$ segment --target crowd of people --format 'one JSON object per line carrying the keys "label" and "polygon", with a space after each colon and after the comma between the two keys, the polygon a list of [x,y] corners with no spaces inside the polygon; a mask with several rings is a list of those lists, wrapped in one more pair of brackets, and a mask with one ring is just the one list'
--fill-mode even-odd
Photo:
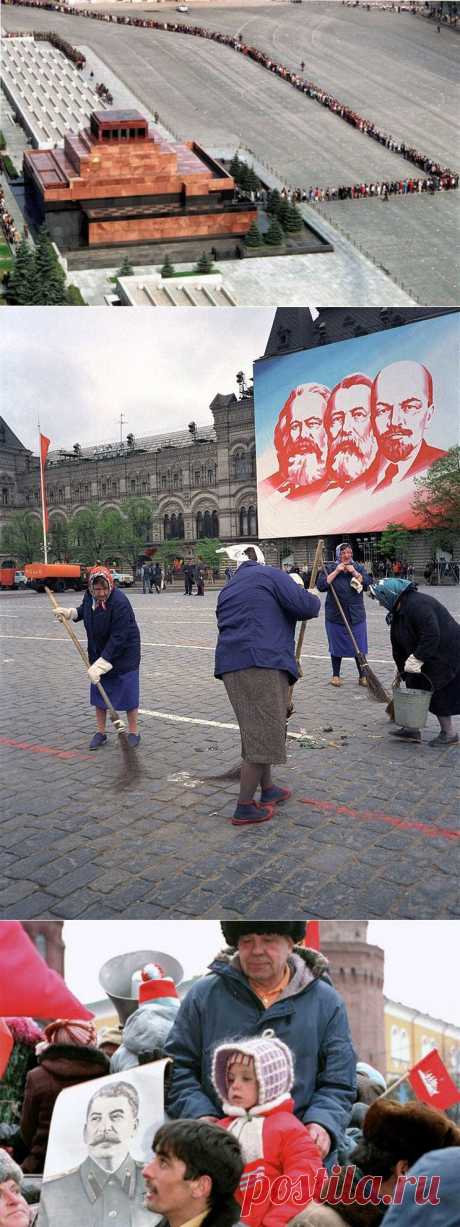
{"label": "crowd of people", "polygon": [[[6,205],[4,191],[0,186],[0,218],[3,232],[9,244],[14,247],[19,244],[21,237],[15,223],[14,219]],[[0,155],[0,174],[2,170],[2,160]]]}
{"label": "crowd of people", "polygon": [[[388,1088],[384,1072],[356,1057],[345,1003],[334,986],[326,957],[305,945],[305,921],[221,921],[224,948],[218,951],[207,973],[196,978],[180,1002],[174,977],[161,969],[170,956],[160,953],[132,976],[129,1011],[123,1025],[97,1030],[94,1020],[52,1020],[41,1030],[31,1018],[6,1019],[13,1042],[0,1100],[0,1227],[108,1227],[115,1217],[125,1227],[148,1227],[151,1213],[162,1215],[162,1227],[338,1227],[344,1222],[359,1227],[412,1227],[414,1211],[422,1204],[436,1207],[435,1227],[456,1227],[460,1130],[446,1114],[416,1099],[402,1102]],[[85,1083],[86,1122],[72,1168],[41,1179],[53,1135],[53,1111],[60,1096],[65,1094],[68,1114],[76,1100],[66,1092]],[[153,1154],[141,1161],[131,1154],[141,1106],[137,1082],[128,1077],[140,1065],[148,1076],[149,1065],[165,1058],[171,1062],[164,1088],[166,1123],[144,1130],[143,1151],[152,1145]]]}
{"label": "crowd of people", "polygon": [[[299,92],[317,102],[348,124],[414,165],[423,173],[422,181],[430,185],[420,189],[427,191],[449,190],[458,187],[459,176],[455,170],[442,166],[438,159],[380,128],[375,122],[364,117],[350,106],[339,100],[335,95],[304,76],[305,64],[302,60],[299,72],[278,62],[265,52],[245,42],[241,34],[231,34],[207,29],[198,25],[181,22],[167,22],[139,16],[120,15],[85,9],[75,9],[70,3],[60,3],[55,0],[4,0],[7,4],[44,9],[110,23],[183,34],[207,39],[228,47],[238,53],[244,55],[289,84]],[[393,194],[412,194],[419,187],[404,190],[404,182],[415,182],[413,178],[403,181],[401,192],[397,186],[392,192],[388,183],[380,184],[380,192],[367,190],[356,193],[356,189],[378,187],[376,183],[331,189],[338,192],[355,193],[350,196],[338,195],[332,199],[359,198],[363,195],[377,197],[386,199]]]}

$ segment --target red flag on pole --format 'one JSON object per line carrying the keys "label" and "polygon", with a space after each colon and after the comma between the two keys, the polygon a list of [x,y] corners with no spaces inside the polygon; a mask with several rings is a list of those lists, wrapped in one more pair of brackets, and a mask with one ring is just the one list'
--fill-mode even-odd
{"label": "red flag on pole", "polygon": [[0,1078],[3,1077],[8,1064],[14,1041],[10,1031],[5,1021],[0,1017]]}
{"label": "red flag on pole", "polygon": [[41,484],[42,510],[44,529],[45,533],[47,533],[49,524],[46,497],[45,478],[44,474],[47,457],[50,444],[50,439],[40,433],[40,462]]}
{"label": "red flag on pole", "polygon": [[445,1110],[460,1101],[460,1089],[456,1086],[444,1064],[437,1049],[433,1049],[408,1072],[408,1080],[417,1098],[430,1105],[440,1110]]}
{"label": "red flag on pole", "polygon": [[67,988],[61,976],[49,968],[18,921],[3,921],[0,925],[0,1017],[26,1016],[42,1019],[69,1018],[90,1019],[94,1016]]}

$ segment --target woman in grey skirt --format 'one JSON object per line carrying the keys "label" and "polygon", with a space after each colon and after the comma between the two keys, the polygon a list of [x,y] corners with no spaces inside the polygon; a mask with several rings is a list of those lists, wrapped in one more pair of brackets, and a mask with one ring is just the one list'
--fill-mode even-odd
{"label": "woman in grey skirt", "polygon": [[[265,565],[263,553],[255,546],[242,547],[236,572],[220,593],[216,611],[219,631],[214,675],[223,680],[240,729],[242,749],[239,799],[232,821],[234,825],[259,823],[272,818],[276,805],[289,799],[291,791],[272,784],[271,766],[286,761],[285,730],[289,689],[299,676],[295,657],[294,636],[296,621],[317,617],[320,610],[320,599],[293,581],[292,577],[273,567]],[[254,799],[259,786],[261,790],[260,802]]]}

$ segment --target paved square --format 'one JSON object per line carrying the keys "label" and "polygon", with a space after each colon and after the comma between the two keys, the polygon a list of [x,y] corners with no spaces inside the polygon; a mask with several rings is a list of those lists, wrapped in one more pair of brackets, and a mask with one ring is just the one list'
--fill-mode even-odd
{"label": "paved square", "polygon": [[[323,616],[307,626],[303,659],[304,677],[298,684],[290,733],[308,732],[313,741],[289,740],[288,763],[276,776],[294,789],[293,799],[271,822],[254,829],[236,829],[229,822],[238,788],[234,781],[209,779],[239,760],[239,737],[223,685],[213,678],[216,591],[186,599],[180,589],[157,596],[129,593],[142,635],[140,780],[126,786],[115,735],[97,755],[87,752],[94,722],[83,665],[63,628],[56,626],[45,594],[0,593],[0,647],[7,717],[0,740],[2,795],[0,917],[73,917],[275,916],[298,913],[322,917],[450,917],[460,912],[459,748],[432,750],[426,742],[438,723],[430,715],[422,746],[393,743],[384,711],[357,685],[354,661],[344,662],[344,687],[332,689]],[[383,610],[367,601],[371,665],[388,687],[394,672]],[[435,590],[435,595],[460,617],[459,587]],[[69,593],[62,603],[73,604],[76,595]]]}

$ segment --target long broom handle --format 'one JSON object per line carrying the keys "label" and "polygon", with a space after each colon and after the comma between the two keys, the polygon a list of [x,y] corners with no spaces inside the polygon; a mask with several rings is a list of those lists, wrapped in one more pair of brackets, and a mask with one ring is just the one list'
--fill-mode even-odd
{"label": "long broom handle", "polygon": [[[319,539],[314,556],[309,583],[309,591],[315,586],[317,575],[322,562],[324,543],[323,539]],[[296,650],[296,659],[299,670],[299,676],[303,676],[300,662],[307,620],[303,620],[301,624],[298,636]],[[287,711],[289,716],[293,709],[292,704],[292,700],[294,685],[289,686]]]}
{"label": "long broom handle", "polygon": [[[116,726],[125,727],[118,714],[113,707],[109,698],[104,688],[100,682],[96,682],[96,686],[107,707],[112,723]],[[79,653],[87,669],[89,668],[89,663],[87,655],[80,641],[68,623],[66,618],[63,624]],[[60,608],[51,590],[45,585],[45,590],[54,608]]]}
{"label": "long broom handle", "polygon": [[[311,590],[315,585],[318,572],[322,563],[322,559],[324,544],[323,539],[320,539],[317,545],[312,566],[308,590]],[[296,658],[298,665],[300,662],[306,626],[306,620],[301,623],[298,637],[296,651]]]}

